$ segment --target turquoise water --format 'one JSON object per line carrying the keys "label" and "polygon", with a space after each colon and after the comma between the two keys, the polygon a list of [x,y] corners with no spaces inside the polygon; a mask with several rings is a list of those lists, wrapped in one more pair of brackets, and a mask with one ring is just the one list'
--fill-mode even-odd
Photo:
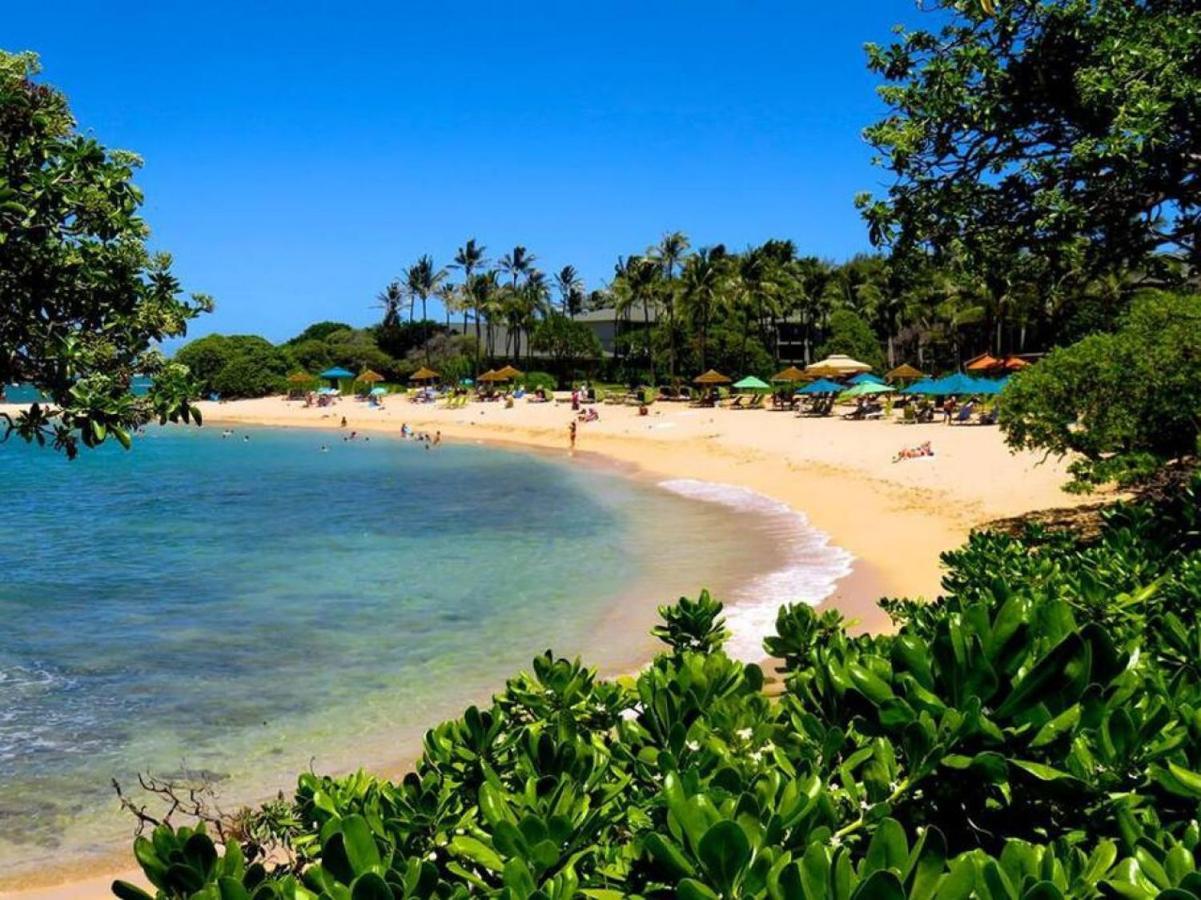
{"label": "turquoise water", "polygon": [[414,754],[424,729],[488,695],[547,646],[614,670],[634,664],[648,653],[655,605],[705,585],[728,591],[771,562],[779,523],[758,513],[698,500],[595,468],[472,445],[444,445],[429,452],[416,443],[384,439],[344,442],[337,433],[241,429],[228,438],[209,428],[151,430],[129,454],[109,446],[73,461],[12,441],[0,447],[4,497],[0,511],[0,872],[69,863],[124,847],[131,824],[117,813],[109,779],[130,783],[137,772],[204,772],[217,779],[227,807],[292,787],[297,771],[395,765]]}

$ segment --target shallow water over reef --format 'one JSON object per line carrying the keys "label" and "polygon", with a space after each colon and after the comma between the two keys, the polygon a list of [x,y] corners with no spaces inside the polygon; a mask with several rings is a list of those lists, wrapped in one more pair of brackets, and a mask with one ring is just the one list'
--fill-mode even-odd
{"label": "shallow water over reef", "polygon": [[[132,824],[118,813],[110,780],[131,784],[139,772],[214,778],[225,808],[292,787],[297,771],[394,766],[416,754],[424,729],[486,697],[548,646],[616,672],[654,652],[647,632],[656,605],[706,586],[736,596],[761,572],[795,570],[799,522],[784,526],[781,514],[677,484],[670,491],[579,463],[464,444],[434,447],[379,437],[348,442],[335,432],[240,429],[228,437],[211,427],[153,429],[128,453],[107,446],[69,463],[57,454],[11,442],[0,447],[0,566],[0,871],[15,873],[112,853],[125,846]],[[846,561],[819,541],[810,547],[815,584],[834,575]]]}

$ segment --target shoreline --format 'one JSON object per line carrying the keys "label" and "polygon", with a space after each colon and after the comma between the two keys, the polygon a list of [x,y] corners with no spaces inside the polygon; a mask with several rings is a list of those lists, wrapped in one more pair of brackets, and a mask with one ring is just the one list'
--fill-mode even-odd
{"label": "shoreline", "polygon": [[[909,431],[888,422],[842,422],[836,419],[798,420],[787,414],[699,410],[659,402],[647,422],[633,408],[599,406],[603,421],[579,426],[579,448],[569,455],[582,465],[599,466],[660,487],[664,480],[684,479],[745,489],[782,504],[851,555],[850,572],[834,580],[832,592],[814,606],[819,612],[834,608],[843,614],[856,633],[888,630],[892,625],[877,603],[882,596],[936,597],[940,584],[939,553],[961,544],[972,528],[992,519],[1047,506],[1086,502],[1047,488],[1067,480],[1060,465],[1043,466],[1034,478],[1021,478],[1023,489],[1005,492],[1005,499],[924,484],[921,460],[899,469],[836,464],[815,451],[827,444],[779,441],[794,431],[819,435],[845,429],[848,437],[870,436],[879,445],[883,428],[899,441],[909,440]],[[403,421],[420,431],[441,431],[443,439],[497,446],[548,455],[568,455],[566,429],[571,409],[557,403],[504,409],[498,404],[474,404],[458,411],[432,408],[391,397],[387,409],[376,412],[345,398],[329,413],[277,399],[200,404],[206,426],[310,428],[345,435],[338,422],[345,414],[348,430],[397,436]],[[95,861],[24,879],[13,889],[0,888],[0,897],[47,900],[112,896],[109,887],[115,877],[145,885],[126,852],[112,859],[112,869]],[[939,429],[937,433],[970,435],[956,440],[995,452],[1002,445],[995,429]],[[394,760],[375,769],[383,777],[395,777],[410,769],[416,758]],[[1028,477],[1034,461],[1012,457]],[[770,659],[760,659],[769,680],[777,677]],[[929,440],[935,427],[925,426],[918,434]]]}

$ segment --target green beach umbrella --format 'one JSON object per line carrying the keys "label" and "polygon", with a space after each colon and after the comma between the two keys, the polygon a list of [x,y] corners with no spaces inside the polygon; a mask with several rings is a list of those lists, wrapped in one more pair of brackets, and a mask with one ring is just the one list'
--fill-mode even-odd
{"label": "green beach umbrella", "polygon": [[733,384],[733,388],[741,390],[770,390],[770,385],[755,376],[748,376]]}
{"label": "green beach umbrella", "polygon": [[861,396],[893,392],[896,389],[888,385],[871,382],[862,382],[845,391],[840,395],[840,399],[849,399]]}

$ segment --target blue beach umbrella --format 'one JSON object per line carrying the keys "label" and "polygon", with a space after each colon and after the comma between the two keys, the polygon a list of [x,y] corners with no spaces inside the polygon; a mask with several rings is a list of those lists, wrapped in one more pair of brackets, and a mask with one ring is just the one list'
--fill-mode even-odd
{"label": "blue beach umbrella", "polygon": [[370,390],[370,394],[374,396],[379,396],[384,395],[388,393],[387,389],[382,387],[375,387]]}
{"label": "blue beach umbrella", "polygon": [[844,390],[844,386],[836,382],[831,381],[827,379],[820,379],[798,389],[797,393],[806,394],[817,394],[840,393]]}
{"label": "blue beach umbrella", "polygon": [[932,395],[938,392],[934,389],[938,383],[933,378],[923,378],[901,391],[903,394],[918,395]]}
{"label": "blue beach umbrella", "polygon": [[337,382],[341,379],[354,378],[354,373],[340,367],[334,367],[321,372],[319,378],[330,380],[332,387],[337,387]]}
{"label": "blue beach umbrella", "polygon": [[885,380],[871,373],[864,372],[856,375],[848,381],[851,386],[857,386],[863,384],[885,384]]}
{"label": "blue beach umbrella", "polygon": [[1008,381],[1008,377],[994,379],[978,379],[974,388],[974,392],[981,395],[996,395],[1001,393]]}
{"label": "blue beach umbrella", "polygon": [[941,394],[968,395],[979,393],[980,382],[962,373],[956,372],[940,380],[939,385]]}

